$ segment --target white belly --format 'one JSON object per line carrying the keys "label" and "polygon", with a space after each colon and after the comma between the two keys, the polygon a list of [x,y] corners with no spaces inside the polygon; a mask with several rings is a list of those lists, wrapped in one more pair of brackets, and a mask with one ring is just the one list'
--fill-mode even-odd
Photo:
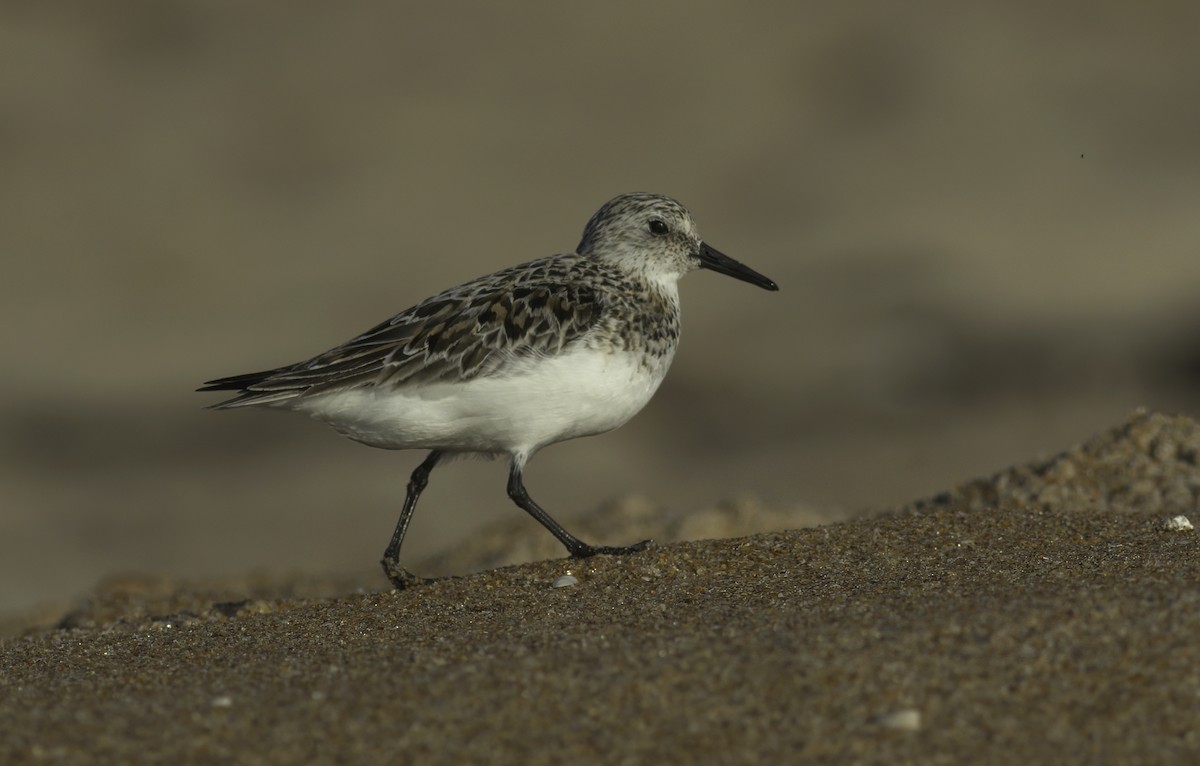
{"label": "white belly", "polygon": [[384,387],[358,389],[290,400],[286,406],[312,415],[348,437],[373,446],[392,449],[416,448],[531,455],[539,448],[555,442],[605,432],[623,424],[644,407],[659,386],[670,362],[669,357],[649,369],[635,356],[622,353],[610,354],[581,349],[558,357],[532,359],[501,377],[479,378],[461,383],[441,383],[392,389]]}

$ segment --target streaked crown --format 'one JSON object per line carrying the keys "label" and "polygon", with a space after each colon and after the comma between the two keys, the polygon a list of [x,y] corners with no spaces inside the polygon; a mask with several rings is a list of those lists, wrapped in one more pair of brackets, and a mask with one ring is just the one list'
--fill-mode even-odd
{"label": "streaked crown", "polygon": [[664,195],[648,193],[630,193],[617,196],[605,203],[589,220],[577,249],[579,255],[621,262],[625,268],[650,274],[678,277],[696,267],[695,257],[701,247],[701,239],[691,215],[682,204]]}

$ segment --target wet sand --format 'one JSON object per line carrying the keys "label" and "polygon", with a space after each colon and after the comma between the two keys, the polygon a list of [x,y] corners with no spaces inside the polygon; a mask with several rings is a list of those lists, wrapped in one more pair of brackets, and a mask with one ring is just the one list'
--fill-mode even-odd
{"label": "wet sand", "polygon": [[[382,583],[249,578],[242,582],[180,584],[149,579],[113,581],[60,617],[58,627],[29,626],[0,645],[0,760],[6,762],[471,763],[821,761],[862,763],[1187,762],[1200,752],[1195,718],[1200,618],[1195,532],[1166,525],[1176,515],[1196,515],[1200,427],[1187,419],[1140,413],[1053,459],[1034,461],[887,513],[809,529],[659,546],[631,557],[546,561],[484,572],[406,591],[371,592]],[[550,587],[567,572],[578,579],[572,587]]]}

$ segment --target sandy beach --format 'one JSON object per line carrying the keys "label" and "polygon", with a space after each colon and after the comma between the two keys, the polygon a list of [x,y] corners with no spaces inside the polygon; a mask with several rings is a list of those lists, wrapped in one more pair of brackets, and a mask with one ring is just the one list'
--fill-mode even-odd
{"label": "sandy beach", "polygon": [[[651,3],[555,4],[223,4],[202,0],[0,4],[0,645],[0,763],[301,763],[1197,763],[1196,534],[1199,512],[1200,316],[1200,141],[1200,6],[1193,2],[942,4]],[[702,272],[681,280],[682,340],[671,370],[649,406],[619,430],[540,451],[524,476],[532,496],[571,531],[594,545],[658,541],[638,556],[567,562],[561,545],[508,500],[502,463],[464,460],[437,468],[405,539],[404,562],[420,575],[455,577],[406,592],[391,591],[377,566],[420,454],[367,449],[300,417],[204,411],[203,380],[301,361],[454,284],[576,246],[586,219],[608,197],[634,190],[666,193],[689,207],[706,242],[779,282],[777,294]]]}
{"label": "sandy beach", "polygon": [[[1196,517],[1200,428],[1188,419],[1141,413],[1079,447],[880,515],[808,529],[660,546],[630,557],[543,561],[452,579],[407,591],[349,590],[350,584],[276,581],[213,584],[115,583],[87,598],[54,626],[7,639],[1,647],[0,718],[7,729],[0,750],[4,762],[455,763],[712,763],[810,760],[859,763],[1188,762],[1200,751],[1195,719],[1200,618],[1195,532],[1168,524],[1177,515]],[[578,583],[557,589],[551,583],[569,572]]]}

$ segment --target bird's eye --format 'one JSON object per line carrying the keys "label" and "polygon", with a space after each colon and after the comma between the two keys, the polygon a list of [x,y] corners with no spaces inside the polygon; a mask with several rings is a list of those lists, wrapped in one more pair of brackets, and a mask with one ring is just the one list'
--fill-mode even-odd
{"label": "bird's eye", "polygon": [[649,221],[648,228],[651,233],[656,236],[661,236],[665,235],[669,232],[669,228],[666,223],[661,220],[655,219]]}

